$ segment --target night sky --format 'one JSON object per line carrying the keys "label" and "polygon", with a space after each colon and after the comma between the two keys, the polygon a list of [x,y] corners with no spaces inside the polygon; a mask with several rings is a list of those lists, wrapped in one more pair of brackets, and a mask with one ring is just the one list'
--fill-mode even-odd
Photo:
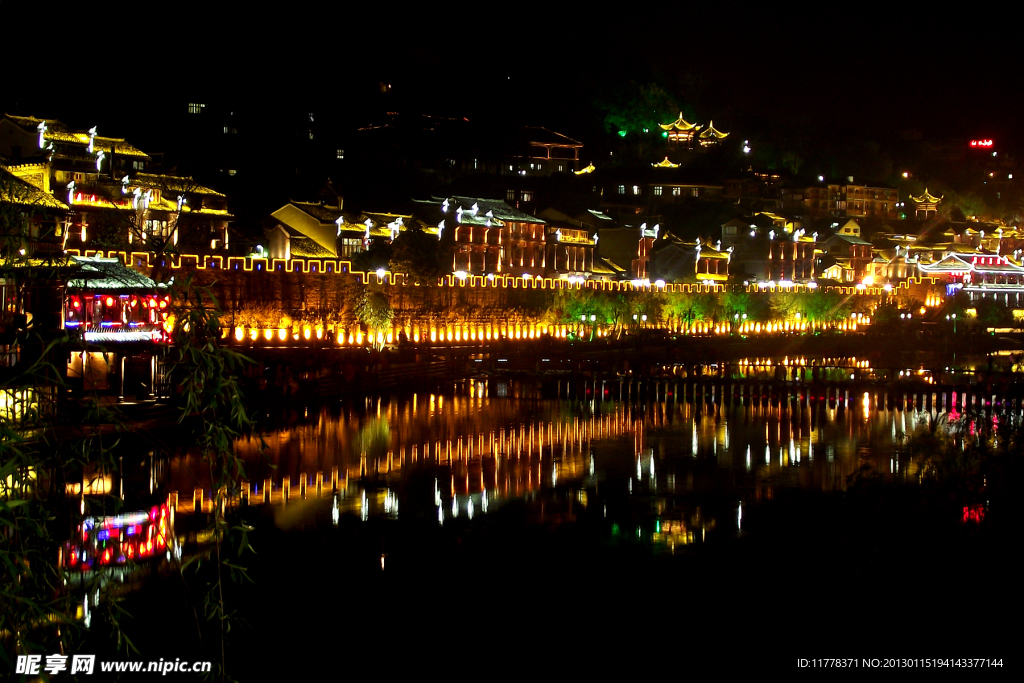
{"label": "night sky", "polygon": [[193,97],[280,108],[324,102],[355,112],[380,80],[393,85],[394,101],[406,110],[472,117],[506,116],[585,137],[600,121],[592,102],[604,88],[628,81],[660,83],[704,118],[744,128],[840,132],[880,139],[916,129],[939,141],[991,136],[1011,144],[1021,101],[1022,77],[1008,22],[989,16],[946,16],[929,6],[914,12],[866,5],[844,10],[772,7],[753,11],[741,5],[582,5],[576,10],[553,10],[542,5],[433,7],[409,12],[391,4],[374,14],[352,4],[288,2],[263,11],[250,3],[223,3],[216,9],[190,2],[152,7],[119,4],[99,13],[80,4],[48,5],[44,14],[30,4],[0,0],[8,46],[0,103],[9,113],[97,121],[138,120],[167,100]]}

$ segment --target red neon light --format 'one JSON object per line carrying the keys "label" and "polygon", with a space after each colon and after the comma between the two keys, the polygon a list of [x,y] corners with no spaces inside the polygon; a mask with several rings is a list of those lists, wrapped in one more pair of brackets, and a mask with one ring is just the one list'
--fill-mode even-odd
{"label": "red neon light", "polygon": [[970,147],[991,147],[994,145],[994,141],[991,139],[983,139],[979,140],[970,140]]}
{"label": "red neon light", "polygon": [[962,520],[964,523],[971,521],[978,523],[983,521],[985,513],[984,507],[981,505],[963,506],[963,516]]}

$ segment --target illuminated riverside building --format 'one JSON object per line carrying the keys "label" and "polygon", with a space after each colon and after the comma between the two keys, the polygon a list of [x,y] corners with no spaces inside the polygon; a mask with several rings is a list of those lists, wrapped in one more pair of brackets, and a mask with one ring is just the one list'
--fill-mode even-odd
{"label": "illuminated riverside building", "polygon": [[157,392],[158,363],[170,329],[169,313],[170,299],[165,286],[125,266],[116,258],[71,256],[68,263],[75,269],[66,284],[61,327],[72,336],[94,346],[89,350],[72,352],[68,358],[67,375],[69,383],[87,391],[117,391],[121,400],[128,394],[143,398],[153,398]]}
{"label": "illuminated riverside building", "polygon": [[[873,259],[873,245],[862,238],[860,224],[851,219],[841,227],[836,234],[823,241],[822,248],[824,255],[819,260],[819,269],[827,278],[844,282],[860,283],[870,272]],[[835,262],[825,262],[826,257]]]}
{"label": "illuminated riverside building", "polygon": [[151,172],[152,158],[123,139],[99,136],[95,127],[85,131],[74,131],[58,120],[6,115],[0,121],[0,154],[12,160],[7,169],[16,176],[66,203],[70,208],[68,229],[62,231],[62,246],[91,250],[97,241],[122,244],[136,250],[180,247],[205,253],[225,253],[229,246],[229,222],[234,218],[227,209],[226,196],[189,178]]}
{"label": "illuminated riverside building", "polygon": [[738,277],[760,281],[804,282],[812,280],[818,275],[817,260],[823,251],[815,233],[808,235],[801,222],[792,218],[769,212],[761,212],[748,219],[734,219],[722,225],[722,248],[732,252],[732,271]]}
{"label": "illuminated riverside building", "polygon": [[884,219],[896,219],[899,215],[899,192],[895,188],[853,183],[852,179],[848,182],[821,183],[804,186],[783,187],[779,192],[783,211],[815,217],[852,218],[876,217]]}
{"label": "illuminated riverside building", "polygon": [[[335,258],[347,259],[367,249],[374,240],[393,241],[402,231],[418,223],[411,214],[398,214],[379,212],[347,213],[342,210],[343,199],[338,198],[337,207],[318,203],[292,201],[272,213],[267,220],[265,234],[268,244],[263,253],[270,258],[277,259],[303,258],[310,259]],[[423,227],[425,232],[437,235],[437,228]]]}
{"label": "illuminated riverside building", "polygon": [[967,255],[952,254],[935,263],[919,265],[922,275],[944,279],[947,283],[947,294],[951,295],[961,290],[968,294],[972,300],[989,297],[1006,305],[1020,306],[1024,300],[1024,267],[1018,262],[1007,256],[984,254]]}
{"label": "illuminated riverside building", "polygon": [[653,246],[652,252],[653,256],[649,276],[652,281],[662,280],[667,283],[691,283],[718,284],[727,282],[729,278],[729,269],[732,250],[721,250],[721,244],[714,245],[697,240],[696,243],[684,241],[670,232]]}
{"label": "illuminated riverside building", "polygon": [[414,200],[413,215],[426,225],[433,225],[440,241],[453,247],[452,270],[474,275],[507,274],[518,276],[543,277],[547,271],[547,225],[544,220],[516,209],[501,200],[459,196],[443,198],[434,197],[428,200]]}

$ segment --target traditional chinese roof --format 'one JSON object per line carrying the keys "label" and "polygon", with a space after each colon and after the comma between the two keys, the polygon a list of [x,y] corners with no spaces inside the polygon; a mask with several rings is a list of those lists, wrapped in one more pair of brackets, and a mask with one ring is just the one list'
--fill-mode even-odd
{"label": "traditional chinese roof", "polygon": [[[413,200],[415,204],[427,204],[439,208],[446,200],[449,206],[444,213],[446,225],[453,226],[461,208],[461,223],[466,224],[476,224],[483,225],[489,219],[505,222],[523,222],[544,225],[545,220],[518,210],[510,206],[502,200],[459,196],[454,196],[449,198],[433,197],[429,200]],[[471,213],[473,205],[477,207],[475,216]]]}
{"label": "traditional chinese roof", "polygon": [[591,163],[587,164],[589,165],[582,169],[572,172],[576,175],[580,175],[592,173],[597,168]]}
{"label": "traditional chinese roof", "polygon": [[910,196],[910,199],[916,203],[921,204],[938,204],[945,196],[936,197],[930,194],[926,186],[924,194],[919,197]]}
{"label": "traditional chinese roof", "polygon": [[343,212],[335,207],[327,206],[317,203],[300,202],[292,200],[290,204],[305,213],[323,223],[335,223],[339,217],[343,217]]}
{"label": "traditional chinese roof", "polygon": [[[60,142],[80,142],[80,139],[61,122],[55,119],[42,119],[31,116],[14,116],[6,113],[7,118],[27,131],[34,133],[38,133],[38,127],[40,123],[46,123],[46,128],[44,135],[44,140],[52,140]],[[88,136],[86,136],[86,145],[88,142]]]}
{"label": "traditional chinese roof", "polygon": [[320,245],[310,237],[291,235],[289,241],[289,252],[292,257],[305,258],[334,258],[338,255],[328,249]]}
{"label": "traditional chinese roof", "polygon": [[[103,151],[109,156],[112,148],[115,156],[128,156],[149,159],[149,156],[123,139],[111,138],[96,136],[93,141],[93,147],[95,151]],[[89,144],[89,136],[84,134],[84,140],[82,140],[83,134],[79,133],[75,136],[79,138],[78,142],[85,144]]]}
{"label": "traditional chinese roof", "polygon": [[70,207],[55,197],[32,184],[25,181],[9,171],[7,167],[0,165],[0,203],[14,204],[24,206],[66,210]]}
{"label": "traditional chinese roof", "polygon": [[699,124],[693,124],[685,121],[681,112],[680,113],[678,119],[668,124],[657,124],[664,130],[669,131],[673,130],[684,131],[690,131],[694,132],[700,128]]}
{"label": "traditional chinese roof", "polygon": [[68,282],[68,289],[85,289],[96,292],[105,291],[139,291],[150,292],[160,289],[166,288],[166,284],[156,282],[150,278],[126,266],[117,258],[72,256],[71,260],[80,267],[80,272]]}
{"label": "traditional chinese roof", "polygon": [[872,246],[871,243],[857,236],[838,233],[825,240],[828,241],[835,239],[841,240],[853,245],[863,245]]}
{"label": "traditional chinese roof", "polygon": [[601,275],[613,275],[618,276],[627,272],[628,270],[603,257],[598,257],[593,260],[592,272]]}
{"label": "traditional chinese roof", "polygon": [[161,189],[170,192],[215,196],[224,198],[225,195],[210,188],[200,185],[194,181],[192,177],[184,177],[162,174],[138,173],[129,177],[129,184],[147,188]]}
{"label": "traditional chinese roof", "polygon": [[700,132],[698,137],[703,140],[712,140],[710,139],[720,140],[728,137],[729,133],[724,133],[714,128],[712,120],[707,128]]}
{"label": "traditional chinese roof", "polygon": [[546,146],[554,146],[583,147],[582,143],[560,133],[555,132],[542,127],[527,126],[526,129],[529,134],[531,144]]}
{"label": "traditional chinese roof", "polygon": [[672,163],[667,156],[661,161],[656,163],[652,163],[652,167],[659,168],[677,168],[680,164]]}

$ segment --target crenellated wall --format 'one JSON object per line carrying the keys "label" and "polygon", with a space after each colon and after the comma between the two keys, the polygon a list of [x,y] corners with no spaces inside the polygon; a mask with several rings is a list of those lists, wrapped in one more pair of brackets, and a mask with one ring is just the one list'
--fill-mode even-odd
{"label": "crenellated wall", "polygon": [[[354,272],[348,260],[276,259],[254,259],[235,257],[87,251],[85,255],[101,255],[120,258],[128,265],[162,282],[192,274],[197,284],[211,287],[226,315],[259,305],[295,319],[317,320],[349,326],[355,321],[353,307],[367,286],[383,287],[396,314],[396,325],[464,322],[478,324],[502,321],[537,324],[557,293],[571,291],[617,294],[638,300],[657,293],[722,293],[739,290],[766,296],[777,291],[812,292],[805,284],[786,288],[733,285],[669,284],[661,286],[620,281],[574,281],[546,278],[517,278],[506,275],[457,277],[451,274],[440,278],[437,287],[424,287],[408,282],[403,274]],[[946,293],[943,283],[930,277],[903,282],[889,292],[880,287],[821,287],[817,290],[882,301],[887,298],[908,296],[933,306],[940,304]]]}

